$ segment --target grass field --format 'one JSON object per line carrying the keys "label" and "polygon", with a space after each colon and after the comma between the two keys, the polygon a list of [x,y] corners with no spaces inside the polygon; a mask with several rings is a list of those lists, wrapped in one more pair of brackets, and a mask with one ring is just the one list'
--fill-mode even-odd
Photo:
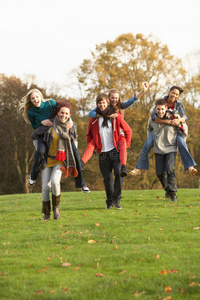
{"label": "grass field", "polygon": [[41,194],[10,195],[0,196],[1,227],[0,232],[0,299],[71,299],[75,300],[96,299],[168,299],[200,299],[200,189],[183,189],[178,191],[178,203],[172,203],[164,198],[164,192],[160,190],[130,191],[123,191],[122,210],[105,210],[105,193],[101,191],[88,194],[77,192],[61,193],[61,219],[53,220],[42,222],[41,205]]}

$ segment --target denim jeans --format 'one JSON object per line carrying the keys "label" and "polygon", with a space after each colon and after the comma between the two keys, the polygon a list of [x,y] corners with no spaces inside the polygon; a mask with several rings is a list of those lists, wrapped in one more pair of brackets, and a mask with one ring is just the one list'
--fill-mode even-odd
{"label": "denim jeans", "polygon": [[[39,174],[40,170],[40,166],[42,158],[44,157],[47,150],[47,146],[46,142],[43,141],[43,136],[40,136],[38,139],[37,145],[37,149],[34,155],[34,163],[31,170],[31,178],[32,180],[36,180]],[[34,145],[36,145],[35,142]]]}
{"label": "denim jeans", "polygon": [[151,131],[140,153],[139,159],[138,160],[136,166],[137,169],[148,170],[149,170],[149,160],[148,155],[150,151],[153,146],[154,142],[154,138],[153,131]]}
{"label": "denim jeans", "polygon": [[[122,183],[123,181],[122,177],[120,177],[121,168],[119,156],[119,152],[115,148],[110,151],[106,152],[102,152],[99,156],[99,162],[100,170],[102,174],[104,180],[104,184],[107,198],[105,202],[109,205],[110,204],[119,202],[121,198]],[[114,170],[114,174],[115,178],[113,184],[113,177],[112,170]]]}
{"label": "denim jeans", "polygon": [[174,170],[175,166],[176,156],[176,152],[169,152],[171,153],[163,154],[157,154],[155,153],[156,168],[156,172],[157,176],[161,183],[165,191],[169,193],[175,192],[176,193],[177,192],[177,188],[175,172]]}
{"label": "denim jeans", "polygon": [[41,172],[42,176],[42,197],[44,202],[46,202],[50,201],[50,192],[52,188],[52,194],[55,196],[59,196],[61,191],[60,188],[60,183],[62,175],[61,166],[62,165],[56,165],[52,167],[47,167]]}
{"label": "denim jeans", "polygon": [[83,175],[81,165],[81,160],[79,152],[74,143],[72,143],[72,148],[74,156],[76,163],[76,167],[78,172],[78,176],[76,177],[75,178],[75,187],[77,188],[81,188],[86,186],[86,185]]}
{"label": "denim jeans", "polygon": [[[184,140],[182,132],[179,130],[178,129],[177,138],[177,143],[178,147],[181,157],[184,168],[186,171],[189,167],[193,166],[197,165],[196,164],[189,151],[187,147],[186,141]],[[149,162],[148,155],[150,151],[153,146],[153,131],[151,131],[148,138],[145,143],[142,149],[138,160],[136,166],[137,169],[149,170]]]}

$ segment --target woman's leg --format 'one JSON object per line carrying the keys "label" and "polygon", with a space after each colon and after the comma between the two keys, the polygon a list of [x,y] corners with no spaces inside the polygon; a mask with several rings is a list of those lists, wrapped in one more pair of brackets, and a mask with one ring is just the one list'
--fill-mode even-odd
{"label": "woman's leg", "polygon": [[153,146],[154,139],[153,132],[154,131],[151,131],[142,149],[138,160],[136,166],[137,169],[149,170],[149,162],[148,155],[150,151]]}
{"label": "woman's leg", "polygon": [[53,215],[54,219],[59,219],[60,217],[60,209],[59,211],[60,197],[61,190],[60,185],[61,178],[62,176],[61,165],[55,165],[52,169],[51,183],[52,187],[52,197]]}
{"label": "woman's leg", "polygon": [[139,170],[149,170],[149,162],[148,155],[150,151],[153,146],[154,142],[154,138],[153,131],[151,131],[140,153],[140,155],[135,168],[134,169],[130,171],[130,174],[134,176],[141,175],[141,171]]}
{"label": "woman's leg", "polygon": [[42,171],[41,176],[42,174],[42,200],[43,198],[42,212],[44,213],[43,220],[49,220],[50,218],[50,213],[51,209],[50,202],[50,198],[51,182],[51,178],[52,168],[49,168],[47,167]]}
{"label": "woman's leg", "polygon": [[92,156],[95,149],[95,144],[93,140],[88,144],[88,145],[86,150],[82,158],[82,161],[85,163],[83,164],[87,163],[87,162]]}
{"label": "woman's leg", "polygon": [[78,149],[76,147],[74,143],[72,143],[72,148],[74,155],[74,156],[76,163],[76,167],[78,172],[78,176],[76,177],[75,178],[75,187],[77,188],[81,188],[82,190],[82,192],[86,193],[90,193],[90,191],[88,187],[87,188],[86,183],[83,176],[82,168],[81,164],[81,160]]}
{"label": "woman's leg", "polygon": [[196,164],[189,151],[187,147],[186,141],[184,140],[182,132],[181,133],[178,129],[177,140],[178,148],[180,153],[184,168],[186,170],[190,167],[196,166]]}
{"label": "woman's leg", "polygon": [[119,156],[121,167],[121,171],[120,176],[123,177],[127,176],[127,169],[126,165],[127,161],[127,151],[126,138],[121,134],[119,138],[118,144],[119,152]]}
{"label": "woman's leg", "polygon": [[34,158],[34,163],[32,167],[31,174],[31,180],[36,181],[37,178],[39,174],[40,170],[40,165],[43,158],[45,154],[46,150],[46,144],[43,140],[43,136],[41,136],[40,138],[39,136],[37,150],[35,153]]}

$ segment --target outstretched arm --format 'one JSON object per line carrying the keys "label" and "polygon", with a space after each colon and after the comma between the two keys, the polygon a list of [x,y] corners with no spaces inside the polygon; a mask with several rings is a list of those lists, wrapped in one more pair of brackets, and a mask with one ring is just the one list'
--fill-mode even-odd
{"label": "outstretched arm", "polygon": [[130,99],[128,101],[122,102],[122,109],[125,109],[131,106],[136,102],[137,102],[140,97],[146,93],[146,92],[149,87],[148,83],[146,82],[144,83],[143,84],[143,89],[135,95]]}

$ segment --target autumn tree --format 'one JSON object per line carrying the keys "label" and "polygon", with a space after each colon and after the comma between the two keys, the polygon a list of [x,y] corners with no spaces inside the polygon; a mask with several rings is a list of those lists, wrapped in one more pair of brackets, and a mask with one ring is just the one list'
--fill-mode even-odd
{"label": "autumn tree", "polygon": [[[95,51],[91,52],[91,59],[85,59],[78,70],[77,78],[82,88],[82,92],[84,95],[86,110],[95,107],[95,97],[101,92],[107,92],[112,88],[117,88],[120,92],[122,99],[127,100],[133,96],[133,95],[142,88],[142,83],[146,81],[150,83],[150,88],[143,98],[131,108],[126,110],[125,115],[125,119],[132,129],[133,133],[131,147],[128,153],[128,167],[130,168],[134,166],[147,136],[146,131],[147,122],[156,99],[165,95],[171,85],[178,84],[183,81],[185,73],[180,60],[171,55],[167,46],[162,44],[158,38],[152,35],[145,37],[141,34],[134,35],[131,33],[126,34],[122,34],[113,41],[108,41],[96,46]],[[155,171],[152,175],[149,171],[150,176],[136,179],[127,178],[125,182],[125,188],[132,188],[137,186],[139,188],[153,188],[157,182]],[[98,173],[98,169],[93,167],[89,161],[88,168],[96,174]],[[155,163],[151,159],[151,166]],[[149,156],[154,157],[153,152]]]}

